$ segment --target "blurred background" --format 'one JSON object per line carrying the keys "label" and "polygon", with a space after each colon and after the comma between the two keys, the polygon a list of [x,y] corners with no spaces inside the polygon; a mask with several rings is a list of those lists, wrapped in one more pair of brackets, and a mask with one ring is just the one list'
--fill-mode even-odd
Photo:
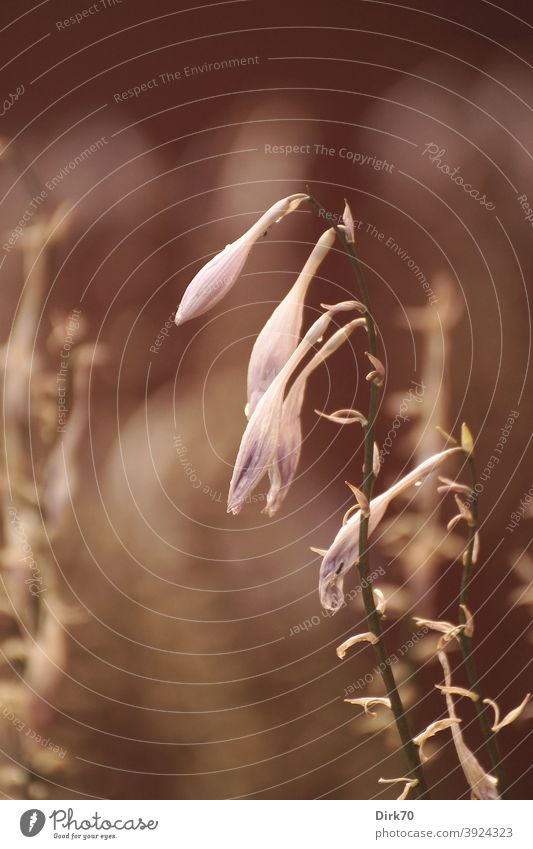
{"label": "blurred background", "polygon": [[[357,335],[309,380],[302,420],[305,438],[298,476],[280,513],[270,521],[261,511],[264,487],[238,517],[226,515],[226,492],[245,421],[246,369],[254,338],[303,265],[325,226],[307,206],[282,220],[255,246],[239,282],[213,311],[176,329],[171,320],[187,284],[204,262],[247,229],[276,199],[310,188],[328,210],[339,214],[347,197],[357,222],[356,243],[366,274],[387,372],[378,424],[378,444],[392,443],[375,487],[378,492],[444,444],[436,424],[457,436],[464,419],[475,434],[478,468],[486,473],[480,498],[481,552],[470,594],[482,690],[506,711],[519,704],[531,684],[531,456],[530,308],[533,104],[531,100],[532,14],[527,2],[345,2],[330,5],[239,0],[207,4],[113,0],[27,3],[3,0],[0,30],[3,48],[0,204],[3,365],[3,527],[0,696],[1,788],[4,798],[395,798],[394,790],[376,782],[405,773],[397,736],[385,711],[372,720],[344,701],[347,696],[384,695],[371,647],[354,649],[341,664],[335,646],[366,626],[359,594],[333,618],[322,614],[317,593],[319,558],[309,546],[328,547],[352,501],[344,481],[361,482],[361,430],[319,419],[314,409],[367,408],[365,344]],[[417,635],[413,615],[456,620],[464,526],[445,534],[455,505],[437,495],[434,479],[392,510],[371,545],[371,564],[389,601],[386,640],[416,734],[444,712],[434,637]],[[325,304],[358,295],[343,252],[333,250],[309,288],[305,327]],[[521,719],[498,735],[514,797],[532,795],[528,709]],[[427,771],[435,798],[468,797],[468,788],[447,733],[436,739]],[[488,769],[472,704],[461,699],[464,737]],[[452,653],[455,684],[467,685],[459,653]],[[451,461],[444,474],[465,476],[458,462]],[[392,425],[409,397],[407,421]],[[353,570],[345,588],[358,586]]]}

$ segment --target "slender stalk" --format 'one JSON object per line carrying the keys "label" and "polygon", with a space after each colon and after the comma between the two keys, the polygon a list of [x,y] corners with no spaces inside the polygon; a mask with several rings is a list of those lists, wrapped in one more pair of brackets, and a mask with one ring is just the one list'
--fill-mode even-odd
{"label": "slender stalk", "polygon": [[[369,576],[368,526],[368,517],[361,514],[359,541],[359,556],[358,569],[361,580],[362,592],[369,630],[378,638],[374,646],[379,663],[379,670],[389,699],[409,771],[409,776],[419,781],[410,792],[414,798],[429,798],[428,790],[421,766],[418,747],[414,744],[407,720],[406,713],[395,680],[381,627],[381,618],[376,608]],[[364,428],[364,477],[362,489],[369,502],[371,498],[375,476],[373,470],[374,430],[378,406],[379,386],[375,379],[370,382],[370,395],[367,422]],[[367,286],[361,266],[352,244],[348,242],[342,230],[332,221],[333,228],[350,260],[359,288],[362,302],[364,306],[370,353],[377,357],[377,336],[375,324],[371,311]],[[309,200],[322,215],[327,213],[316,199],[309,194]]]}
{"label": "slender stalk", "polygon": [[[464,660],[470,688],[479,697],[475,703],[478,717],[487,749],[494,772],[498,780],[498,791],[501,798],[506,798],[508,793],[508,787],[497,740],[496,735],[491,729],[491,724],[488,717],[488,706],[484,704],[473,654],[472,638],[461,631],[459,635],[459,639]],[[474,455],[470,452],[467,457],[472,483],[471,493],[469,499],[469,508],[472,515],[472,522],[469,527],[468,541],[464,556],[460,590],[459,604],[468,608],[468,595],[471,582],[473,563],[473,556],[478,523],[478,499],[476,491],[477,477]],[[459,607],[459,620],[462,625],[466,622],[465,608]]]}

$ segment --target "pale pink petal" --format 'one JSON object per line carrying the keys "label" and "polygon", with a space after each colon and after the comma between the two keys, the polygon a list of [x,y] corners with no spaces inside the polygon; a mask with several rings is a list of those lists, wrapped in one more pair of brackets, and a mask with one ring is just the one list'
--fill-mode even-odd
{"label": "pale pink petal", "polygon": [[175,324],[179,325],[206,312],[218,303],[234,285],[242,270],[252,246],[267,231],[269,227],[297,208],[308,196],[304,194],[295,194],[280,200],[270,207],[246,233],[215,256],[197,273],[185,291],[176,313]]}

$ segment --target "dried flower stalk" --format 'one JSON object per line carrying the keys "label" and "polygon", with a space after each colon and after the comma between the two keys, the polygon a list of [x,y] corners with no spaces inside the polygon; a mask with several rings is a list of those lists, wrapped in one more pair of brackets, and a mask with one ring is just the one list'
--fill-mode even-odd
{"label": "dried flower stalk", "polygon": [[[393,671],[387,662],[388,654],[381,627],[381,617],[377,609],[371,586],[368,579],[369,571],[368,541],[369,525],[369,517],[361,515],[359,523],[358,571],[361,579],[362,592],[369,630],[378,638],[374,647],[379,662],[382,679],[389,699],[404,752],[409,768],[409,778],[415,798],[427,798],[428,792],[420,761],[419,752],[413,741],[407,721],[403,704],[397,688]],[[375,379],[370,384],[369,410],[364,427],[364,472],[362,490],[368,502],[371,502],[373,486],[375,477],[374,462],[375,423],[378,406],[379,385]],[[348,256],[358,284],[366,318],[370,353],[374,357],[378,358],[376,329],[370,307],[368,292],[360,264],[352,244],[337,225],[333,226]],[[322,217],[327,212],[317,200],[310,195],[309,199]]]}

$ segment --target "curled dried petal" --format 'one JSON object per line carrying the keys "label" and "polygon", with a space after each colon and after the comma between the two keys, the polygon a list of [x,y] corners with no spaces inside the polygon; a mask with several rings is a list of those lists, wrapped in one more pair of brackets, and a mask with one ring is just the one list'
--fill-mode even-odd
{"label": "curled dried petal", "polygon": [[249,362],[247,381],[247,403],[245,411],[247,418],[251,416],[258,402],[298,345],[302,323],[304,303],[308,288],[319,267],[335,241],[335,230],[331,228],[324,232],[314,247],[297,279],[285,297],[278,305],[260,332],[255,342]]}
{"label": "curled dried petal", "polygon": [[[264,512],[272,516],[278,511],[295,476],[301,451],[302,435],[300,416],[303,404],[307,380],[310,374],[345,342],[356,327],[366,326],[364,319],[357,318],[337,330],[322,346],[305,366],[297,377],[283,402],[278,443],[269,472],[271,484]],[[325,315],[333,315],[335,311],[334,307]]]}
{"label": "curled dried petal", "polygon": [[241,273],[252,246],[267,231],[269,227],[297,208],[309,196],[302,194],[295,194],[278,201],[265,212],[253,226],[234,242],[228,245],[199,270],[187,288],[176,312],[175,323],[179,325],[204,313],[219,302],[232,287]]}
{"label": "curled dried petal", "polygon": [[375,705],[382,705],[391,709],[391,703],[389,698],[381,697],[361,697],[363,698],[349,699],[344,699],[345,702],[355,705],[363,707],[366,715],[370,717],[375,717],[376,713],[370,709]]}
{"label": "curled dried petal", "polygon": [[337,647],[336,652],[339,659],[344,659],[349,648],[350,648],[354,645],[364,642],[368,642],[374,644],[378,641],[378,637],[374,634],[370,632],[365,632],[351,637],[344,641],[341,645]]}
{"label": "curled dried petal", "polygon": [[317,319],[305,335],[285,365],[261,398],[249,420],[241,441],[230,485],[228,500],[228,512],[238,513],[248,495],[255,487],[270,468],[278,445],[283,406],[283,398],[287,384],[294,370],[312,347],[324,333],[332,317],[332,313],[325,313]]}
{"label": "curled dried petal", "polygon": [[[366,313],[366,307],[361,301],[357,300],[353,300],[346,303],[351,303],[350,309],[354,309],[362,313]],[[332,306],[324,303],[319,304],[323,309],[327,310],[331,310],[333,308]]]}
{"label": "curled dried petal", "polygon": [[356,299],[346,300],[347,301],[339,302],[334,305],[329,305],[321,303],[321,307],[327,311],[347,311],[356,310],[360,312],[365,311],[364,305],[360,304],[362,303]]}
{"label": "curled dried petal", "polygon": [[373,588],[372,591],[373,595],[377,613],[382,616],[385,616],[386,610],[386,600],[384,595],[382,591],[378,588]]}
{"label": "curled dried petal", "polygon": [[444,620],[431,620],[418,617],[414,617],[414,621],[418,627],[425,627],[443,634],[438,643],[437,647],[439,650],[444,647],[445,644],[458,636],[466,628],[466,624],[456,625]]}
{"label": "curled dried petal", "polygon": [[404,800],[408,797],[409,790],[417,786],[419,782],[418,779],[410,779],[406,777],[401,777],[397,778],[389,779],[379,778],[377,783],[384,784],[391,784],[395,783],[404,782],[405,784],[404,788],[401,793],[397,798],[397,801]]}
{"label": "curled dried petal", "polygon": [[355,229],[354,220],[348,203],[345,198],[345,206],[344,211],[342,217],[342,221],[345,228],[345,235],[347,242],[354,243],[355,239]]}
{"label": "curled dried petal", "polygon": [[443,485],[437,488],[438,492],[442,493],[447,492],[452,492],[460,494],[464,494],[468,496],[471,494],[471,488],[464,484],[461,484],[446,477],[440,476],[439,475],[438,479]]}
{"label": "curled dried petal", "polygon": [[360,423],[364,428],[367,424],[367,419],[359,411],[351,409],[342,409],[330,414],[315,409],[315,413],[319,416],[336,423],[343,424]]}
{"label": "curled dried petal", "polygon": [[448,686],[436,684],[435,687],[440,690],[441,693],[446,694],[462,696],[468,698],[472,701],[475,702],[479,700],[479,695],[472,691],[458,686]]}
{"label": "curled dried petal", "polygon": [[367,381],[371,381],[375,380],[380,386],[383,382],[385,377],[385,369],[383,364],[380,359],[368,352],[364,352],[374,367],[374,370],[367,374],[366,379]]}
{"label": "curled dried petal", "polygon": [[429,758],[424,751],[424,746],[427,741],[438,733],[459,723],[462,721],[457,718],[444,718],[430,723],[425,730],[412,739],[414,743],[419,746],[420,752],[420,759],[422,763],[426,762]]}
{"label": "curled dried petal", "polygon": [[345,513],[342,520],[342,525],[346,525],[352,516],[360,509],[358,505],[356,504],[350,507]]}
{"label": "curled dried petal", "polygon": [[483,702],[491,706],[494,711],[494,722],[491,729],[494,733],[496,733],[516,720],[522,713],[532,696],[528,693],[520,704],[505,715],[503,719],[500,720],[500,710],[498,704],[494,701],[490,699],[484,699]]}
{"label": "curled dried petal", "polygon": [[[471,750],[465,744],[459,724],[453,724],[451,731],[458,758],[466,779],[472,791],[472,798],[480,800],[490,800],[499,799],[497,788],[497,778],[486,772]],[[443,669],[446,688],[452,688],[451,673],[447,657],[443,652],[439,652],[438,657]],[[453,720],[457,720],[453,698],[451,693],[447,692],[445,695],[449,717]]]}
{"label": "curled dried petal", "polygon": [[472,637],[474,632],[474,618],[472,614],[466,605],[460,604],[459,606],[463,613],[465,617],[464,634],[468,637]]}
{"label": "curled dried petal", "polygon": [[446,527],[448,531],[451,531],[459,522],[463,520],[463,518],[461,514],[457,514],[457,515],[451,518]]}

